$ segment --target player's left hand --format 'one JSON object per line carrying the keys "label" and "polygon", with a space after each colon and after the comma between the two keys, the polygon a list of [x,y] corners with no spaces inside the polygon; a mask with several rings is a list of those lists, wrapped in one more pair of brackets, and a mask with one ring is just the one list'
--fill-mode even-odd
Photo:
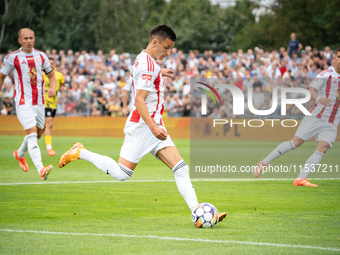
{"label": "player's left hand", "polygon": [[164,68],[160,70],[162,71],[161,72],[164,77],[168,77],[172,78],[174,75],[174,71],[171,69]]}
{"label": "player's left hand", "polygon": [[47,90],[48,96],[50,98],[54,97],[56,95],[56,91],[52,89],[48,89],[50,90]]}

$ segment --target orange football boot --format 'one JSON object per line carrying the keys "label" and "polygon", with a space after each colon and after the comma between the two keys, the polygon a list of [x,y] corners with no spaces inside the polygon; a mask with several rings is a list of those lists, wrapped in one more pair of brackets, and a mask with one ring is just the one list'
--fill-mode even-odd
{"label": "orange football boot", "polygon": [[64,153],[59,160],[58,164],[59,168],[61,168],[65,166],[67,164],[80,158],[80,151],[85,148],[81,143],[77,142],[71,148],[71,149]]}
{"label": "orange football boot", "polygon": [[56,153],[53,149],[52,147],[51,149],[49,149],[47,150],[47,154],[50,156],[55,156],[56,154]]}
{"label": "orange football boot", "polygon": [[307,179],[303,178],[301,179],[295,179],[294,183],[292,184],[295,186],[307,186],[314,187],[318,187],[318,185],[310,183]]}
{"label": "orange football boot", "polygon": [[48,176],[52,171],[53,170],[53,166],[51,165],[49,165],[40,170],[40,176],[42,180],[46,180]]}
{"label": "orange football boot", "polygon": [[255,178],[258,178],[261,174],[264,168],[264,167],[268,166],[262,162],[264,161],[260,161],[252,172]]}
{"label": "orange football boot", "polygon": [[227,215],[227,213],[225,212],[221,212],[223,213],[219,213],[219,222],[222,221],[223,221],[223,220]]}
{"label": "orange football boot", "polygon": [[13,153],[13,155],[19,162],[20,167],[23,171],[28,172],[29,170],[28,164],[27,164],[25,156],[24,158],[20,158],[17,153],[18,152],[16,149]]}

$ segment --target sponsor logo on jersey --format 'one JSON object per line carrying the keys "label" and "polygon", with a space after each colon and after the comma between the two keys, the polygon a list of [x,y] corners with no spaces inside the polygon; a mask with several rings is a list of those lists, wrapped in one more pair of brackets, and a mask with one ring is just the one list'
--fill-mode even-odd
{"label": "sponsor logo on jersey", "polygon": [[42,63],[41,62],[41,60],[38,56],[36,59],[35,57],[35,62],[38,64]]}
{"label": "sponsor logo on jersey", "polygon": [[142,85],[145,86],[149,86],[151,85],[152,75],[147,74],[143,74],[142,77]]}

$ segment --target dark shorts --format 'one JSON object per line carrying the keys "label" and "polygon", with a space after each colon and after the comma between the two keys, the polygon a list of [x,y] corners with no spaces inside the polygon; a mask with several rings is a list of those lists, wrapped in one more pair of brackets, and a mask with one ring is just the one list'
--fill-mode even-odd
{"label": "dark shorts", "polygon": [[56,114],[56,109],[49,108],[45,108],[45,117],[50,117],[54,118]]}

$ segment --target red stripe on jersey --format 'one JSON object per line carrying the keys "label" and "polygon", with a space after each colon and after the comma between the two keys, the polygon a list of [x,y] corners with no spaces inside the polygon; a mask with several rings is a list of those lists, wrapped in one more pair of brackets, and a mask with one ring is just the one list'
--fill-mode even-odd
{"label": "red stripe on jersey", "polygon": [[147,58],[147,63],[148,67],[147,70],[150,71],[150,63],[148,55]]}
{"label": "red stripe on jersey", "polygon": [[[162,108],[160,112],[161,118],[163,116],[164,108],[164,103],[162,104]],[[163,102],[164,102],[165,96],[165,91],[164,89]]]}
{"label": "red stripe on jersey", "polygon": [[14,66],[18,74],[19,79],[20,87],[21,92],[19,105],[24,105],[25,103],[24,91],[23,78],[21,69],[18,56],[16,56],[14,60]]}
{"label": "red stripe on jersey", "polygon": [[138,123],[140,119],[140,115],[137,110],[136,108],[132,113],[131,119],[130,120],[131,122],[135,122]]}
{"label": "red stripe on jersey", "polygon": [[[44,95],[44,79],[42,79],[41,89],[42,99],[42,104],[45,104]],[[45,60],[41,54],[39,54],[42,62],[42,67],[44,64],[44,62]]]}
{"label": "red stripe on jersey", "polygon": [[310,113],[312,113],[315,108],[316,108],[317,104],[316,102],[313,107],[314,108],[312,108]]}
{"label": "red stripe on jersey", "polygon": [[156,109],[151,116],[152,119],[154,120],[155,115],[158,109],[160,96],[159,94],[160,94],[159,90],[157,93],[157,102]]}
{"label": "red stripe on jersey", "polygon": [[150,57],[151,69],[151,71],[154,72],[154,63]]}
{"label": "red stripe on jersey", "polygon": [[154,82],[155,88],[157,92],[159,92],[160,78],[160,71],[157,77]]}
{"label": "red stripe on jersey", "polygon": [[340,81],[338,81],[338,85],[337,98],[335,104],[334,104],[332,112],[328,121],[329,123],[334,124],[335,117],[340,105],[340,98],[339,100],[340,94]]}
{"label": "red stripe on jersey", "polygon": [[[331,86],[331,77],[333,76],[329,76],[328,81],[327,79],[326,94],[326,98],[330,97],[329,96],[329,94]],[[320,118],[321,118],[323,113],[325,109],[325,106],[324,106],[321,112],[315,117]]]}
{"label": "red stripe on jersey", "polygon": [[159,96],[160,92],[159,88],[160,82],[160,72],[154,82],[155,88],[157,92],[157,104],[156,109],[151,116],[152,120],[154,118],[156,113],[158,109],[160,98],[160,94]]}
{"label": "red stripe on jersey", "polygon": [[33,56],[26,56],[27,61],[29,69],[30,82],[32,93],[32,105],[38,105],[38,97],[37,78],[37,71],[35,63],[34,58]]}

